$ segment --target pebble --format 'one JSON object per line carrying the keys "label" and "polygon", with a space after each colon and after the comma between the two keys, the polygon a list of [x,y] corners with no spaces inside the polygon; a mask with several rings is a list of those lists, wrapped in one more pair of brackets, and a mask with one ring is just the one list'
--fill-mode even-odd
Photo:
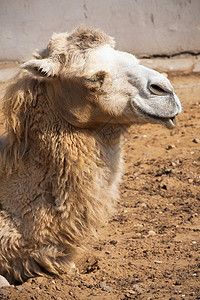
{"label": "pebble", "polygon": [[160,261],[156,261],[158,260],[154,261],[154,263],[158,264],[162,264],[164,262]]}
{"label": "pebble", "polygon": [[166,150],[170,150],[176,148],[175,145],[171,144],[173,145],[168,145],[166,149]]}
{"label": "pebble", "polygon": [[149,236],[155,236],[156,234],[156,232],[152,230],[151,229],[148,233]]}
{"label": "pebble", "polygon": [[127,293],[134,295],[137,293],[133,290],[127,290]]}
{"label": "pebble", "polygon": [[107,291],[108,292],[112,291],[112,288],[105,284],[107,283],[104,281],[100,284],[100,286],[103,291]]}
{"label": "pebble", "polygon": [[140,206],[143,207],[147,207],[147,204],[145,203],[141,203]]}
{"label": "pebble", "polygon": [[23,287],[21,286],[15,286],[15,289],[19,291],[22,291],[23,289]]}
{"label": "pebble", "polygon": [[136,202],[136,207],[147,207],[147,204],[142,202],[138,202],[137,204]]}
{"label": "pebble", "polygon": [[167,190],[167,185],[165,184],[164,183],[161,187],[162,189]]}
{"label": "pebble", "polygon": [[134,290],[138,292],[142,292],[142,290],[138,284],[136,284],[132,286]]}
{"label": "pebble", "polygon": [[200,141],[198,138],[194,138],[196,139],[193,139],[194,144],[195,143],[199,143]]}
{"label": "pebble", "polygon": [[107,254],[111,254],[111,252],[109,251],[104,252]]}
{"label": "pebble", "polygon": [[[176,285],[181,285],[181,282],[179,281],[177,281],[173,284]],[[180,294],[180,291],[179,292]]]}
{"label": "pebble", "polygon": [[164,211],[170,211],[170,209],[168,208],[164,208]]}
{"label": "pebble", "polygon": [[117,241],[116,240],[112,240],[111,239],[110,244],[115,245],[117,244]]}
{"label": "pebble", "polygon": [[10,285],[6,278],[1,275],[0,276],[0,288],[3,287],[10,286]]}

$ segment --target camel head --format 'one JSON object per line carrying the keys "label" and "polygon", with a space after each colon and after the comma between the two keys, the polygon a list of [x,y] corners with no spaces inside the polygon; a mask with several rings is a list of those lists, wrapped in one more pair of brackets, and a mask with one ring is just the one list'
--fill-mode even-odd
{"label": "camel head", "polygon": [[35,57],[22,65],[25,69],[34,74],[39,80],[46,81],[46,87],[48,91],[52,90],[52,94],[56,111],[68,122],[78,127],[88,128],[109,122],[113,124],[124,124],[129,125],[137,123],[159,123],[171,129],[175,126],[175,116],[181,112],[181,105],[179,100],[175,94],[173,88],[168,79],[159,73],[153,70],[140,65],[137,59],[132,55],[125,52],[115,50],[113,39],[108,36],[104,33],[98,30],[79,28],[71,34],[64,33],[60,34],[54,34],[48,45],[48,47]]}

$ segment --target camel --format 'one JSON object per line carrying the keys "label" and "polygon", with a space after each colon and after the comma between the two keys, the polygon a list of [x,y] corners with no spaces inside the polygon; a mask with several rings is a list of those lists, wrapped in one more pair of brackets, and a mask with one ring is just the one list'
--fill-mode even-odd
{"label": "camel", "polygon": [[161,124],[170,129],[175,128],[175,118],[181,111],[181,105],[168,79],[157,72],[140,65],[135,56],[115,49],[115,41],[101,30],[79,27],[71,33],[54,34],[48,44],[47,48],[33,55],[31,59],[22,64],[21,71],[9,86],[3,100],[3,113],[7,132],[0,140],[0,273],[11,283],[22,282],[33,276],[48,274],[57,275],[67,272],[73,265],[75,256],[82,247],[85,237],[94,233],[112,214],[119,196],[119,186],[123,170],[123,134],[132,125],[150,123]]}

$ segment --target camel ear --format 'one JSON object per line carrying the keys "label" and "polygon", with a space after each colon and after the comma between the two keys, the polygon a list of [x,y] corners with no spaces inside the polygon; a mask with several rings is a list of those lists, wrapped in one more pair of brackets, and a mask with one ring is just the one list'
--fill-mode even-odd
{"label": "camel ear", "polygon": [[27,70],[35,75],[43,77],[53,77],[57,75],[59,70],[60,64],[58,61],[53,61],[52,59],[46,58],[44,59],[34,59],[30,60],[25,63],[21,65],[21,67]]}

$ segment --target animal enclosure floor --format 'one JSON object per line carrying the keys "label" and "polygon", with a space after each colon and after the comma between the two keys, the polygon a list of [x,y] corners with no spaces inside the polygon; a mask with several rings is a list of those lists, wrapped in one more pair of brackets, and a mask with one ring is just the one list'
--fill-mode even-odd
{"label": "animal enclosure floor", "polygon": [[125,168],[121,190],[121,199],[118,204],[116,213],[105,227],[100,230],[98,239],[88,239],[88,249],[77,260],[76,264],[79,269],[79,274],[64,275],[60,278],[50,278],[40,277],[32,279],[17,287],[0,288],[0,299],[41,300],[54,299],[58,300],[71,299],[114,300],[139,299],[143,300],[158,299],[166,300],[193,299],[200,299],[200,82],[199,77],[193,75],[169,77],[183,105],[183,112],[178,118],[178,124],[176,129],[172,131],[158,125],[133,126],[126,135],[125,156]]}

